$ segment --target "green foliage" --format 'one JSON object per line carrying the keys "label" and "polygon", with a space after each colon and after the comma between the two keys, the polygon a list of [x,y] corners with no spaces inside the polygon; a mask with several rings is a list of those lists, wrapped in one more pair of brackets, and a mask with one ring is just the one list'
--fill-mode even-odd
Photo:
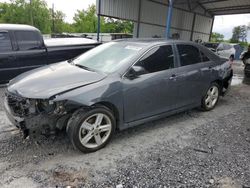
{"label": "green foliage", "polygon": [[[98,19],[96,13],[96,7],[92,4],[86,11],[84,10],[82,11],[78,10],[74,17],[74,21],[73,26],[74,27],[76,32],[83,33],[92,33],[97,32],[97,25]],[[100,22],[101,28],[101,32],[108,33],[132,33],[133,31],[133,23],[128,21],[124,21],[110,18],[105,18],[101,17]]]}
{"label": "green foliage", "polygon": [[[98,19],[96,13],[96,9],[95,5],[89,6],[87,10],[77,10],[74,17],[74,22],[71,24],[64,22],[65,17],[64,13],[60,11],[56,11],[53,13],[52,9],[49,9],[45,1],[46,0],[11,0],[10,3],[0,3],[0,23],[12,23],[33,25],[34,26],[41,30],[41,32],[45,34],[54,33],[59,33],[66,32],[70,33],[74,32],[85,33],[90,33],[97,32],[97,25]],[[133,23],[128,21],[124,21],[108,18],[101,17],[101,32],[112,33],[132,33],[133,29]]]}
{"label": "green foliage", "polygon": [[246,25],[242,25],[240,26],[234,27],[233,30],[233,34],[231,40],[229,41],[233,43],[246,42],[248,27]]}
{"label": "green foliage", "polygon": [[211,38],[211,42],[220,42],[224,41],[224,35],[216,32],[213,32]]}
{"label": "green foliage", "polygon": [[124,21],[111,18],[107,18],[105,21],[106,23],[104,27],[103,28],[103,32],[110,33],[132,33],[133,31],[133,23],[129,21]]}
{"label": "green foliage", "polygon": [[38,28],[44,33],[49,33],[51,32],[50,23],[48,19],[49,17],[50,19],[50,13],[44,0],[32,0],[31,3],[24,0],[11,0],[11,3],[1,3],[0,6],[0,12],[1,10],[0,18],[0,22],[3,23],[11,23],[26,24],[33,25]]}
{"label": "green foliage", "polygon": [[[77,12],[74,17],[74,22],[73,26],[75,27],[76,32],[80,32],[78,33],[85,32],[89,33],[96,32],[97,32],[97,21],[96,10],[94,5],[90,6],[89,7],[86,11],[84,9],[83,11],[77,10]],[[101,21],[103,25],[103,18]]]}

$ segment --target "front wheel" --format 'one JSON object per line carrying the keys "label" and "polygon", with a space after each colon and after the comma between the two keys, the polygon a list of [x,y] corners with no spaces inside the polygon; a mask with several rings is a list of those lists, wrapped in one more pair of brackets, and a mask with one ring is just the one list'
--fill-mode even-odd
{"label": "front wheel", "polygon": [[80,110],[74,113],[68,123],[67,128],[67,133],[71,142],[75,148],[83,152],[93,152],[98,150],[104,147],[110,140],[114,132],[116,124],[114,116],[112,112],[108,109],[104,107],[97,107],[88,111],[84,110]]}
{"label": "front wheel", "polygon": [[220,88],[218,84],[216,83],[212,83],[206,93],[206,94],[202,99],[202,109],[206,111],[209,111],[213,109],[216,105],[219,99],[220,92]]}

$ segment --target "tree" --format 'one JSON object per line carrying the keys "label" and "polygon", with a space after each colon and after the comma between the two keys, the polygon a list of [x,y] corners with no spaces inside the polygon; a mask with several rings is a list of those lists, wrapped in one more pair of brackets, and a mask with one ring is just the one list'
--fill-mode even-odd
{"label": "tree", "polygon": [[231,40],[229,41],[233,43],[246,42],[248,27],[246,25],[242,25],[240,26],[234,27],[233,30],[233,34]]}
{"label": "tree", "polygon": [[[80,33],[84,32],[89,33],[97,32],[97,20],[96,9],[95,5],[91,5],[87,10],[81,10],[83,11],[78,10],[74,17],[74,21],[73,25],[75,29],[76,32],[80,32]],[[133,23],[128,21],[124,21],[110,18],[105,18],[101,17],[101,22],[100,24],[101,28],[101,32],[110,33],[132,33],[133,31]]]}
{"label": "tree", "polygon": [[[74,19],[74,21],[73,26],[75,27],[75,31],[78,32],[86,32],[88,33],[97,32],[97,20],[96,9],[95,5],[90,5],[87,10],[81,10],[83,11],[78,10],[73,19]],[[104,25],[104,20],[102,17],[101,21],[101,25]]]}
{"label": "tree", "polygon": [[224,41],[224,35],[216,32],[213,32],[211,36],[211,42],[220,42]]}
{"label": "tree", "polygon": [[129,21],[117,20],[118,19],[108,18],[106,19],[105,20],[105,25],[103,26],[104,28],[103,27],[104,32],[111,33],[132,33],[133,31],[133,23]]}
{"label": "tree", "polygon": [[[97,25],[98,19],[96,13],[96,9],[95,5],[89,6],[87,10],[77,11],[74,17],[74,22],[71,24],[64,22],[65,17],[64,13],[60,11],[56,11],[53,13],[51,9],[49,9],[45,1],[46,0],[10,0],[10,3],[0,3],[0,23],[8,23],[25,24],[32,25],[40,29],[42,33],[46,34],[50,34],[51,32],[56,33],[69,32],[67,33],[76,32],[82,33],[83,32],[90,33],[97,32]],[[133,23],[128,21],[124,21],[115,19],[101,17],[101,32],[116,33],[132,33],[133,29]]]}
{"label": "tree", "polygon": [[1,13],[0,16],[0,22],[3,23],[9,23],[26,24],[33,25],[38,28],[44,33],[49,33],[51,32],[51,28],[50,23],[48,19],[50,20],[50,13],[46,3],[44,0],[32,0],[31,3],[24,0],[11,0],[11,2],[9,3],[1,3],[0,6]]}

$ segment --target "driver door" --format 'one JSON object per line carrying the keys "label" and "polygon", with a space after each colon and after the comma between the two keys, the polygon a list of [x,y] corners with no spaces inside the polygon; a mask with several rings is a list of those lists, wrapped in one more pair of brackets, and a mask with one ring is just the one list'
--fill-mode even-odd
{"label": "driver door", "polygon": [[132,77],[128,76],[130,72],[125,76],[123,80],[123,89],[124,111],[124,121],[127,123],[142,119],[162,113],[170,110],[175,108],[176,104],[176,97],[177,89],[174,76],[176,74],[175,63],[175,58],[172,47],[171,45],[166,45],[162,46],[159,46],[152,49],[134,65],[136,68],[130,70],[136,70],[140,66],[142,71],[139,73],[133,73],[136,75]]}

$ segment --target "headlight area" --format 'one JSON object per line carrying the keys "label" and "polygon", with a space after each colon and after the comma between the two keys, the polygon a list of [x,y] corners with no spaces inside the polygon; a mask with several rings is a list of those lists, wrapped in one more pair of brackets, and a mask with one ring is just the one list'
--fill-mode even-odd
{"label": "headlight area", "polygon": [[66,108],[65,105],[67,102],[68,101],[62,101],[56,102],[49,100],[37,100],[36,102],[37,112],[39,113],[43,113],[59,115],[63,115],[67,114]]}
{"label": "headlight area", "polygon": [[77,109],[83,105],[66,100],[62,101],[55,101],[47,99],[36,99],[35,102],[35,113],[31,114],[30,115],[25,117],[24,120],[25,127],[28,131],[30,136],[31,135],[30,133],[43,134],[50,135],[48,134],[53,134],[58,130],[62,130],[66,127],[67,123],[73,112]]}

